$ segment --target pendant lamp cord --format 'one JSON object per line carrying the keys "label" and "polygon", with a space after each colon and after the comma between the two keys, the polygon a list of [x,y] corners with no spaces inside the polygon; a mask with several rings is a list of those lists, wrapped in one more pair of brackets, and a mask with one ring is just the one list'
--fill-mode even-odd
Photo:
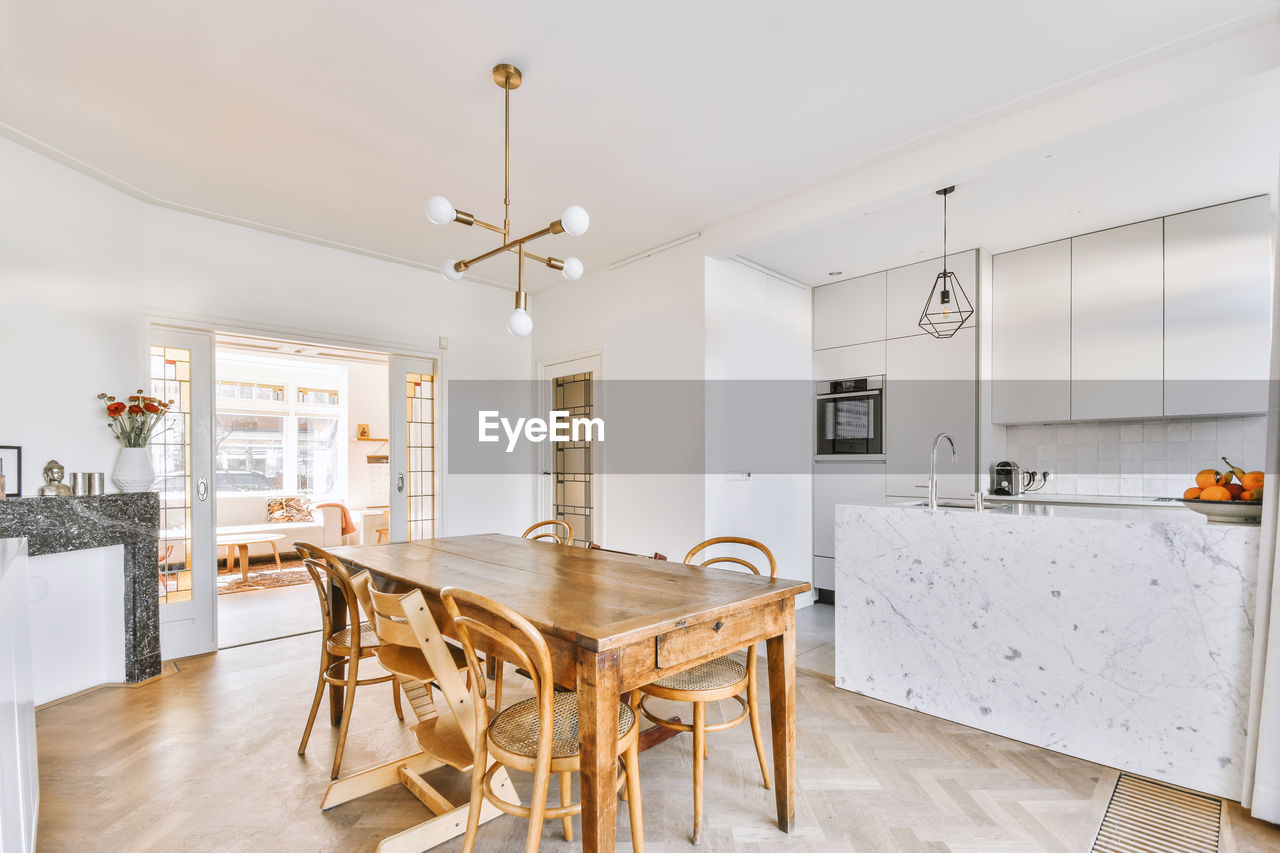
{"label": "pendant lamp cord", "polygon": [[944,207],[944,247],[943,270],[944,276],[947,271],[947,195],[949,194],[943,193]]}

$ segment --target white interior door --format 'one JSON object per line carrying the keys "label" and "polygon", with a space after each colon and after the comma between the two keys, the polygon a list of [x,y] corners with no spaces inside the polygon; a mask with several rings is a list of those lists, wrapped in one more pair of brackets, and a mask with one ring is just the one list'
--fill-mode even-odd
{"label": "white interior door", "polygon": [[394,542],[433,538],[436,532],[437,502],[436,428],[438,391],[436,363],[433,359],[392,355],[389,362],[390,399],[390,540]]}
{"label": "white interior door", "polygon": [[215,525],[216,514],[213,487],[213,337],[211,333],[152,326],[148,354],[148,394],[173,402],[162,431],[156,434],[150,446],[160,504],[160,529],[158,554],[159,608],[161,655],[166,660],[214,651],[217,647]]}
{"label": "white interior door", "polygon": [[[585,440],[568,442],[543,442],[540,446],[539,520],[556,519],[566,521],[573,527],[575,543],[582,545],[592,542],[604,544],[602,451],[597,442]],[[543,417],[549,419],[551,410],[567,411],[570,417],[603,418],[602,360],[599,354],[573,360],[541,365],[540,408]]]}

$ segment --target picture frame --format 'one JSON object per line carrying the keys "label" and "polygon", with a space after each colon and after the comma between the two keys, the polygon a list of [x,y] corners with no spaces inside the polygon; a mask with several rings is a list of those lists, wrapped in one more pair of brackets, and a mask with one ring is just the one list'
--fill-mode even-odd
{"label": "picture frame", "polygon": [[5,478],[5,490],[4,497],[9,498],[21,497],[21,487],[22,470],[21,463],[21,446],[0,446],[0,469],[3,473]]}
{"label": "picture frame", "polygon": [[360,439],[368,439],[371,437],[370,426],[369,424],[357,424],[357,437]]}

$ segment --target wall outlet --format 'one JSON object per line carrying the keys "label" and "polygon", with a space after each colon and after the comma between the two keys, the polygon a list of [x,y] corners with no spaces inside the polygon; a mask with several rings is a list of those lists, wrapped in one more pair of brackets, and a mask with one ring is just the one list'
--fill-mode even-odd
{"label": "wall outlet", "polygon": [[449,345],[448,337],[444,336],[439,336],[439,349],[443,350],[447,350]]}

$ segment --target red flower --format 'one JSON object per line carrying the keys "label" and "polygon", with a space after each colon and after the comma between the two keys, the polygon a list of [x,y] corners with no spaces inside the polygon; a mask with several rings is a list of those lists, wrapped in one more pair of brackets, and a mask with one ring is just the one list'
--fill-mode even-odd
{"label": "red flower", "polygon": [[118,417],[122,415],[126,408],[125,404],[122,402],[113,402],[107,405],[107,412],[110,417]]}
{"label": "red flower", "polygon": [[[141,406],[135,404],[128,407],[128,413],[133,415],[142,414],[143,410]],[[130,399],[136,399],[135,397]]]}
{"label": "red flower", "polygon": [[136,402],[140,399],[138,395],[132,395],[127,399],[131,402]]}
{"label": "red flower", "polygon": [[145,411],[152,414],[156,414],[160,412],[160,408],[156,404],[151,402],[146,402],[144,406]]}

